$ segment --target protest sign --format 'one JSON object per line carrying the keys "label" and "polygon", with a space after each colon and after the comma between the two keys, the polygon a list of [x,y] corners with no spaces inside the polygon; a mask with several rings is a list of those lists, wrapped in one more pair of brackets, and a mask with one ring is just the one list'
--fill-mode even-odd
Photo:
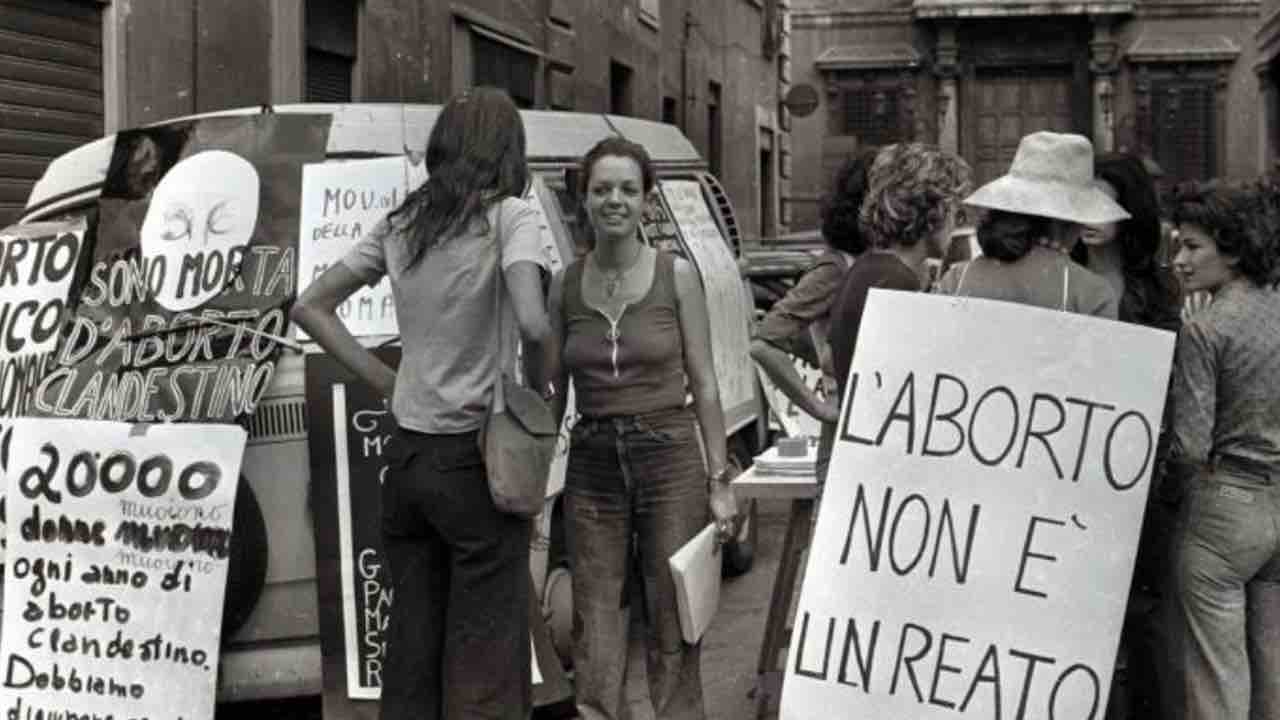
{"label": "protest sign", "polygon": [[56,356],[56,366],[42,381],[32,402],[37,415],[146,422],[195,421],[228,422],[251,415],[270,384],[281,337],[287,334],[289,305],[296,292],[298,212],[302,165],[323,159],[330,119],[327,115],[259,115],[197,119],[118,133],[101,194],[96,240],[86,278],[73,290],[78,302]]}
{"label": "protest sign", "polygon": [[792,634],[779,716],[784,720],[826,719],[835,716],[879,718],[1102,718],[1107,700],[1157,440],[1174,338],[1170,333],[1089,317],[995,301],[873,290],[866,305]]}
{"label": "protest sign", "polygon": [[79,264],[86,225],[82,218],[61,222],[44,222],[13,226],[0,232],[0,376],[0,417],[11,417],[26,414],[32,392],[48,369],[66,311],[68,292]]}
{"label": "protest sign", "polygon": [[[306,356],[306,388],[316,541],[316,560],[324,686],[323,701],[325,716],[374,718],[381,691],[387,632],[394,596],[381,539],[381,486],[387,476],[388,450],[394,442],[396,425],[383,399],[327,354],[315,352]],[[530,606],[533,652],[534,703],[545,704],[561,700],[571,694],[541,618],[538,602]],[[372,351],[385,363],[397,367],[401,349],[392,347]]]}
{"label": "protest sign", "polygon": [[753,418],[756,412],[755,371],[750,355],[749,324],[753,305],[730,248],[712,217],[698,182],[693,180],[662,180],[659,185],[688,250],[702,278],[709,315],[714,365],[727,429],[731,433]]}
{"label": "protest sign", "polygon": [[[299,239],[299,293],[303,290],[330,266],[336,264],[367,233],[390,212],[399,207],[410,190],[422,181],[421,166],[413,166],[406,156],[309,164],[303,168]],[[361,288],[337,308],[338,316],[354,336],[398,335],[390,279],[384,276],[378,286]],[[299,337],[306,339],[305,333],[299,328]]]}
{"label": "protest sign", "polygon": [[[770,412],[769,419],[770,430],[780,431],[790,437],[805,436],[816,439],[821,434],[822,422],[798,407],[791,399],[786,396],[761,367],[757,365],[757,372],[760,385]],[[807,388],[811,389],[821,400],[827,397],[821,369],[809,364],[800,358],[791,356],[792,364]]]}
{"label": "protest sign", "polygon": [[196,424],[137,426],[123,423],[45,418],[17,418],[9,448],[8,549],[0,655],[0,709],[8,719],[31,720],[42,717],[131,718],[174,720],[213,717],[223,603],[236,488],[247,433],[237,426]]}

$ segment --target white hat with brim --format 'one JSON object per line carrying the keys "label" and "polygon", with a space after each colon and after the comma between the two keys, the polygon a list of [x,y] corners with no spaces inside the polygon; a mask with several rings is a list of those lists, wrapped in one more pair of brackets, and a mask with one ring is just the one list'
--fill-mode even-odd
{"label": "white hat with brim", "polygon": [[1044,132],[1036,132],[1023,137],[1007,174],[980,187],[963,201],[968,205],[1092,225],[1116,222],[1130,218],[1130,214],[1095,185],[1093,174],[1093,149],[1089,139],[1079,135]]}

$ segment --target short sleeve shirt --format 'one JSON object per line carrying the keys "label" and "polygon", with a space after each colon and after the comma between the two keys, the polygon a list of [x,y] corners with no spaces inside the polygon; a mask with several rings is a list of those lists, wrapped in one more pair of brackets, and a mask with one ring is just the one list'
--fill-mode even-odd
{"label": "short sleeve shirt", "polygon": [[477,218],[466,229],[440,241],[410,270],[406,266],[411,250],[409,228],[401,219],[381,221],[348,252],[341,261],[367,284],[376,285],[384,275],[390,278],[402,343],[402,356],[391,407],[400,426],[426,434],[455,434],[479,429],[487,411],[492,387],[505,360],[500,355],[499,327],[507,333],[505,348],[514,349],[517,333],[509,300],[503,299],[503,319],[501,323],[495,284],[503,282],[500,270],[525,260],[547,269],[551,265],[541,246],[537,213],[526,201],[510,197],[492,205],[483,218]]}
{"label": "short sleeve shirt", "polygon": [[[787,293],[784,297],[776,302],[756,329],[756,337],[800,358],[814,367],[819,366],[819,359],[810,330],[815,322],[825,325],[833,302],[846,274],[848,263],[833,249],[822,254]],[[818,335],[825,340],[826,327]]]}

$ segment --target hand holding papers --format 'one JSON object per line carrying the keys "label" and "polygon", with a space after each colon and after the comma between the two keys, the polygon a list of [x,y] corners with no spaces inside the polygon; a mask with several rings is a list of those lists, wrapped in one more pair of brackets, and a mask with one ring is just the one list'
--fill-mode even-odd
{"label": "hand holding papers", "polygon": [[714,523],[710,523],[692,539],[673,554],[668,560],[675,584],[680,624],[684,640],[692,645],[697,643],[709,625],[718,607],[721,581],[721,564],[716,541],[716,527]]}

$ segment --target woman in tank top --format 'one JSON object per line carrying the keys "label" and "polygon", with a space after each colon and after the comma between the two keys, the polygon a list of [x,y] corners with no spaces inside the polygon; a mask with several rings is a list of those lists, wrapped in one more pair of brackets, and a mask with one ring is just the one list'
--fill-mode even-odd
{"label": "woman in tank top", "polygon": [[655,187],[655,174],[647,152],[639,145],[617,137],[599,142],[582,160],[580,190],[596,241],[592,250],[553,281],[551,315],[562,344],[563,376],[572,376],[578,420],[573,430],[566,480],[567,534],[574,574],[575,625],[573,654],[578,712],[586,720],[625,717],[630,571],[638,560],[645,611],[649,695],[657,718],[704,719],[698,645],[686,644],[681,634],[674,583],[666,560],[715,517],[722,539],[729,537],[737,507],[727,478],[725,428],[712,361],[708,316],[698,272],[690,263],[644,245],[637,231],[647,196]]}

